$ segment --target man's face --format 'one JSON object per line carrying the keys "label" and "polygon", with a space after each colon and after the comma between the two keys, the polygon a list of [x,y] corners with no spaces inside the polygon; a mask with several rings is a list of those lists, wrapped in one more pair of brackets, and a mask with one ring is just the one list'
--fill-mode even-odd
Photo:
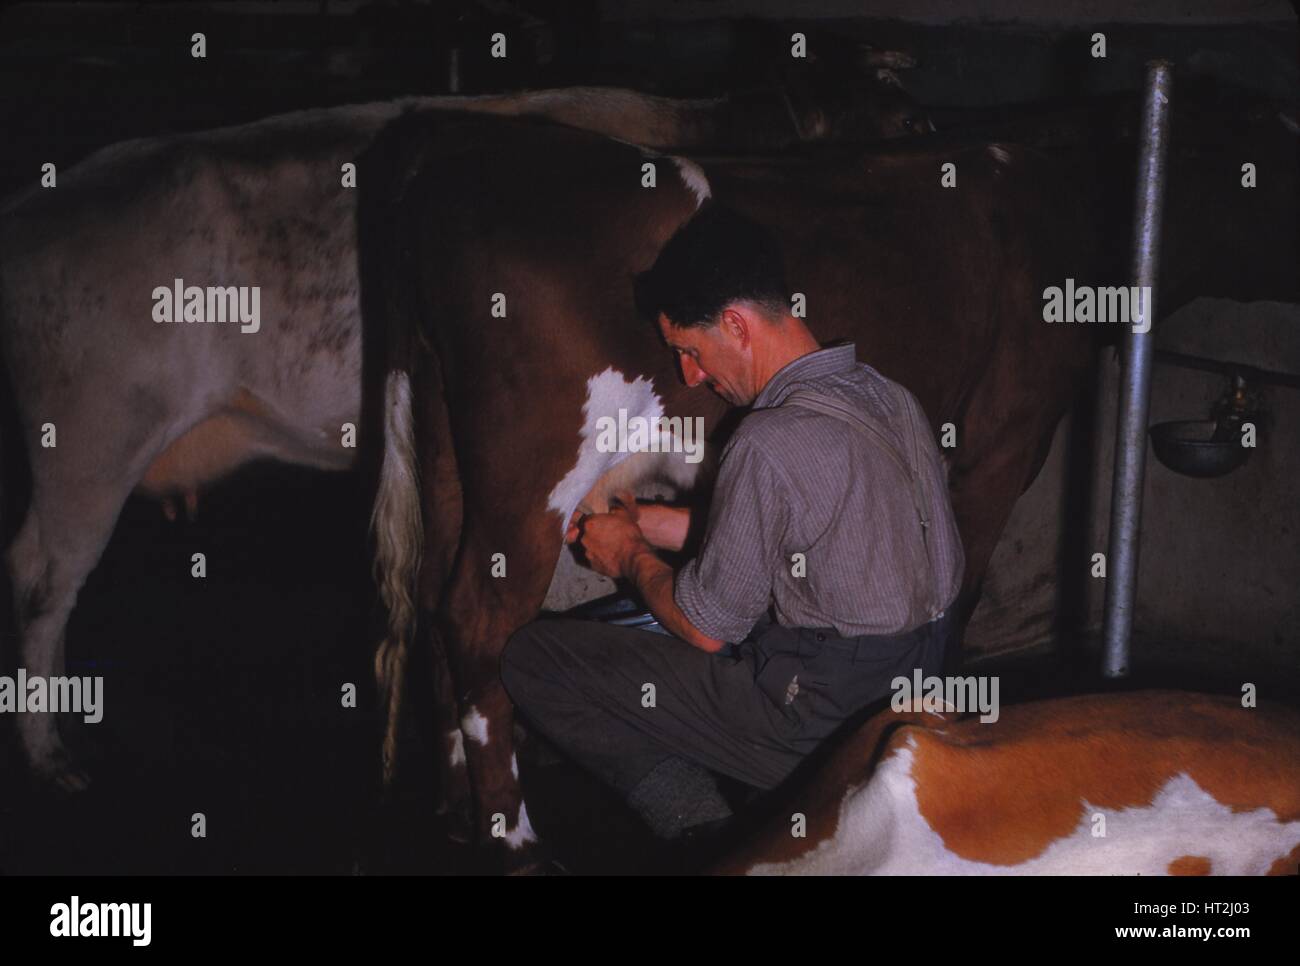
{"label": "man's face", "polygon": [[658,319],[659,328],[668,346],[677,353],[684,382],[691,387],[706,385],[718,395],[733,405],[742,406],[749,405],[757,395],[752,391],[750,341],[747,322],[734,310],[726,309],[717,325],[678,327],[661,313]]}

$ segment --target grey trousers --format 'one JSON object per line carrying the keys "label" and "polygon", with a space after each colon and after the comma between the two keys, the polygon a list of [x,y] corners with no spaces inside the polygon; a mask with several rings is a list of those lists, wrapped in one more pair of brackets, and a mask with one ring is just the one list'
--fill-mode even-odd
{"label": "grey trousers", "polygon": [[656,768],[676,756],[761,789],[773,788],[848,717],[891,693],[891,680],[920,668],[925,676],[942,674],[955,620],[951,607],[944,616],[902,635],[842,638],[829,628],[785,628],[765,620],[727,655],[706,653],[670,635],[590,621],[571,619],[540,619],[521,628],[509,639],[500,663],[504,685],[524,719],[580,764],[628,796]]}

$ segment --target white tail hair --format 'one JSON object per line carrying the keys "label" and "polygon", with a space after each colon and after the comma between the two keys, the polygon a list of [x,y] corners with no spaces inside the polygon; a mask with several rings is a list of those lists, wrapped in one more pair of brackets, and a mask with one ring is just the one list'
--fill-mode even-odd
{"label": "white tail hair", "polygon": [[386,378],[384,406],[384,452],[370,527],[375,541],[374,576],[388,617],[385,636],[377,650],[374,666],[379,693],[387,704],[387,719],[383,744],[383,773],[385,786],[390,783],[395,771],[396,738],[404,673],[409,643],[415,624],[415,585],[421,558],[423,538],[409,373],[393,369]]}

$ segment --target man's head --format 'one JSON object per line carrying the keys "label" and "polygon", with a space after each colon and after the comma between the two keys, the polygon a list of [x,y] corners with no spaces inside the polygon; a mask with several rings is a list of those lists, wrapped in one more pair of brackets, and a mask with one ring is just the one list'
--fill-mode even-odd
{"label": "man's head", "polygon": [[734,405],[749,405],[774,372],[790,360],[818,347],[802,323],[791,316],[779,244],[766,229],[724,206],[709,204],[672,236],[651,269],[636,279],[638,309],[648,318],[655,320],[667,344],[678,354],[684,381],[691,386],[705,384]]}

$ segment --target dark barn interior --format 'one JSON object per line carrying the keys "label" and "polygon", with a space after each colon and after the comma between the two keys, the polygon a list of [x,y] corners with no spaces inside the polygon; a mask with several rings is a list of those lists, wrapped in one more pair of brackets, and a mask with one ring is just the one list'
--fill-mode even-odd
{"label": "dark barn interior", "polygon": [[[0,197],[32,184],[47,161],[65,170],[101,147],[123,140],[239,124],[276,113],[419,94],[481,94],[578,85],[616,85],[677,98],[782,90],[792,109],[868,84],[862,49],[907,51],[916,62],[895,74],[938,136],[1055,137],[1049,119],[1110,104],[1132,126],[1146,61],[1166,57],[1176,68],[1177,137],[1212,151],[1249,124],[1297,126],[1297,25],[1284,2],[1055,3],[1006,0],[981,5],[687,0],[663,6],[638,0],[458,0],[446,2],[288,2],[276,3],[20,3],[0,13]],[[365,473],[327,473],[261,461],[201,495],[196,517],[168,519],[154,500],[132,497],[74,609],[67,640],[69,672],[110,679],[103,724],[63,723],[65,739],[94,778],[89,791],[65,796],[30,778],[10,722],[0,721],[0,872],[10,874],[482,873],[454,818],[437,815],[429,656],[413,653],[396,786],[382,798],[378,750],[384,724],[371,670],[380,627],[367,532],[372,495]],[[1300,431],[1300,310],[1292,299],[1200,300],[1161,320],[1151,422],[1203,419],[1239,376],[1268,420],[1261,445],[1244,466],[1216,479],[1192,479],[1150,457],[1131,674],[1117,681],[1100,675],[1101,584],[1087,577],[1091,555],[1106,544],[1117,378],[1112,347],[1103,348],[1092,389],[1080,398],[998,544],[965,644],[966,667],[1001,676],[1003,702],[1154,685],[1237,695],[1250,682],[1268,699],[1300,706]],[[520,767],[533,823],[573,872],[616,874],[690,870],[695,857],[664,853],[618,800],[534,734],[521,744]],[[13,538],[27,498],[26,470],[7,401],[1,440],[4,544]],[[786,54],[791,32],[805,31],[816,59],[792,67]],[[12,613],[4,614],[3,674],[18,664]],[[1291,238],[1258,239],[1275,257],[1295,259],[1294,210]],[[511,36],[512,56],[494,61],[486,38],[499,29]],[[1129,249],[1132,211],[1117,212],[1116,250]],[[208,578],[190,578],[190,554],[207,553]],[[340,687],[357,685],[358,708],[340,707]],[[206,34],[208,57],[191,58],[190,36]],[[1107,57],[1090,57],[1091,35],[1106,33]],[[192,813],[207,815],[207,838],[191,837]],[[1294,145],[1289,168],[1266,176],[1297,179]]]}

